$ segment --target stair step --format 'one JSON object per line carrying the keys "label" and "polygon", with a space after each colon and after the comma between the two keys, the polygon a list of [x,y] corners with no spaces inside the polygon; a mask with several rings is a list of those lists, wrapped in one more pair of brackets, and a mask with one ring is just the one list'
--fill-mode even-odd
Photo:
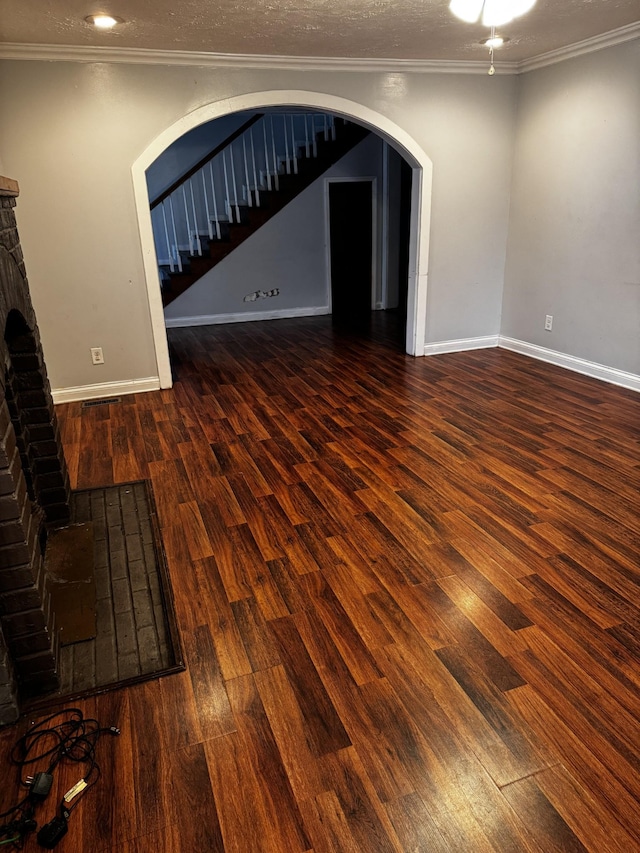
{"label": "stair step", "polygon": [[212,258],[210,253],[201,257],[195,257],[190,260],[189,269],[190,274],[198,279],[212,268],[211,262]]}

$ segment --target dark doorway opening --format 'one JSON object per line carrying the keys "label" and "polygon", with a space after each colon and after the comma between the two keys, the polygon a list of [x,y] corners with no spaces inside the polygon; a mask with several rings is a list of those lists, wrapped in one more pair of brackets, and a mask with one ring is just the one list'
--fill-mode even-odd
{"label": "dark doorway opening", "polygon": [[329,187],[329,227],[332,313],[334,324],[356,329],[368,329],[371,321],[373,274],[373,183],[367,180],[330,182]]}
{"label": "dark doorway opening", "polygon": [[380,235],[383,253],[387,253],[386,281],[382,282],[382,311],[377,304],[374,257],[378,253],[375,244],[376,218],[382,215],[376,200],[373,181],[365,179],[333,182],[329,184],[329,233],[332,318],[335,329],[387,343],[393,349],[406,351],[406,339],[411,218],[412,168],[397,151],[388,148],[387,191],[380,204],[387,206],[387,218]]}

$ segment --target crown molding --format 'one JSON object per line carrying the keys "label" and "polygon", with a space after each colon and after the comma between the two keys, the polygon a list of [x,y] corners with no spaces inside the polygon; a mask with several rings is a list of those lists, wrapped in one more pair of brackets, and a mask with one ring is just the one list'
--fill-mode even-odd
{"label": "crown molding", "polygon": [[577,57],[639,38],[640,34],[640,21],[562,48],[557,49],[518,63],[518,73],[525,73],[545,67],[569,59]]}
{"label": "crown molding", "polygon": [[[155,50],[139,48],[34,44],[0,43],[0,59],[43,61],[98,62],[159,65],[246,68],[284,70],[329,70],[333,71],[474,74],[487,75],[487,61],[402,59],[386,58],[311,57],[280,56],[249,54],[230,54],[196,51]],[[562,48],[557,49],[523,61],[500,61],[496,63],[496,73],[500,75],[524,73],[632,40],[640,37],[640,22],[631,24]]]}
{"label": "crown molding", "polygon": [[[285,70],[318,70],[396,73],[400,71],[417,73],[487,74],[487,61],[398,59],[389,58],[305,57],[215,53],[191,51],[153,50],[138,48],[120,48],[97,46],[76,46],[33,44],[0,43],[0,59],[87,62],[101,62],[139,64],[243,68]],[[505,61],[496,64],[496,74],[515,74],[518,70],[518,63]]]}

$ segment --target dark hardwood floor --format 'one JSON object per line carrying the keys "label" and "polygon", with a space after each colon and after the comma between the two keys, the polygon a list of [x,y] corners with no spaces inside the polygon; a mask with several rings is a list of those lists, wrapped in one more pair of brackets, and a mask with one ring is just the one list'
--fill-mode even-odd
{"label": "dark hardwood floor", "polygon": [[[211,851],[215,853],[415,853],[591,851],[597,853],[640,851],[640,395],[498,349],[412,359],[385,342],[340,334],[326,318],[171,331],[177,382],[172,390],[123,398],[121,404],[82,410],[77,403],[58,407],[73,486],[83,488],[150,477],[155,494],[188,666],[187,672],[79,702],[81,709],[123,729],[120,739],[99,742],[102,777],[72,816],[59,853]],[[22,725],[0,731],[1,810],[14,802],[19,792],[5,758]],[[57,794],[37,810],[43,822],[54,816],[60,793],[77,780],[77,769],[55,780]]]}

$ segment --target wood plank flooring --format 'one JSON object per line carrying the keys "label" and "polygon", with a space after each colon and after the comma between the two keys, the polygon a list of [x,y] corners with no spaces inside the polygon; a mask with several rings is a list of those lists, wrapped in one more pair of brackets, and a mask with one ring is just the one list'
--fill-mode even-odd
{"label": "wood plank flooring", "polygon": [[[131,853],[193,851],[220,853],[447,853],[587,851],[599,853],[640,850],[640,396],[498,349],[413,359],[380,342],[336,332],[326,318],[171,331],[176,380],[173,390],[127,397],[118,405],[82,410],[78,403],[58,407],[73,487],[85,488],[149,477],[153,484],[189,671],[80,702],[82,710],[122,729],[122,738],[99,743],[102,779],[73,814],[60,853]],[[0,731],[2,767],[20,726]],[[15,801],[19,789],[10,782],[0,791],[0,811]],[[43,823],[56,812],[53,796],[37,813]],[[55,782],[58,793],[77,780],[75,769]]]}

